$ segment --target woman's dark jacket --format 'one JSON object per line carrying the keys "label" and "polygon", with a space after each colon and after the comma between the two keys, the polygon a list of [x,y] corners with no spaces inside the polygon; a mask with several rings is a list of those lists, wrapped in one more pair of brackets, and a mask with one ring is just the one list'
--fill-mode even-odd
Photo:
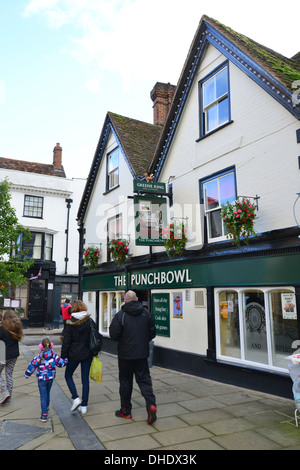
{"label": "woman's dark jacket", "polygon": [[14,339],[1,325],[0,330],[0,340],[1,340],[5,343],[6,349],[6,360],[17,358],[19,355],[19,344],[18,340]]}
{"label": "woman's dark jacket", "polygon": [[72,316],[72,318],[66,321],[64,329],[62,333],[62,340],[63,342],[61,352],[61,356],[63,359],[67,358],[72,361],[82,361],[94,355],[90,349],[90,334],[91,322],[94,328],[96,328],[95,322],[90,318],[90,314],[87,313],[82,319],[78,320]]}
{"label": "woman's dark jacket", "polygon": [[156,335],[155,323],[152,314],[138,301],[133,300],[124,304],[114,317],[111,323],[109,330],[111,339],[118,341],[118,352],[119,358],[128,360],[137,359],[143,359],[149,357],[149,343]]}

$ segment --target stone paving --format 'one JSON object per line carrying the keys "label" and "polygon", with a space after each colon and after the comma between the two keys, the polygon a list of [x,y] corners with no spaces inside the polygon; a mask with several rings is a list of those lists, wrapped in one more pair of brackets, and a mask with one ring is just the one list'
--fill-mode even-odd
{"label": "stone paving", "polygon": [[[57,369],[57,377],[51,391],[50,420],[44,424],[39,421],[40,413],[40,398],[35,376],[25,380],[24,372],[31,357],[38,352],[37,347],[29,347],[22,344],[20,356],[15,367],[13,396],[10,404],[0,405],[0,450],[12,449],[27,450],[96,450],[109,451],[142,450],[149,451],[246,450],[300,450],[300,428],[296,427],[294,417],[294,401],[254,391],[153,366],[151,370],[154,390],[157,398],[158,419],[152,426],[148,426],[144,401],[136,384],[134,385],[132,419],[128,420],[115,417],[114,412],[120,407],[117,359],[114,355],[102,353],[100,357],[103,364],[103,380],[101,384],[90,381],[90,396],[87,414],[83,418],[78,411],[70,413],[71,399],[64,377],[64,369]],[[80,391],[80,367],[74,375]],[[61,348],[54,345],[54,349],[58,354]]]}

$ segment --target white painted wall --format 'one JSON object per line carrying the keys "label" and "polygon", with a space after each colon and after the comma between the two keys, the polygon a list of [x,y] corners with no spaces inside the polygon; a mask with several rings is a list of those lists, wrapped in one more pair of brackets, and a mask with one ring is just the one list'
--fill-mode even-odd
{"label": "white painted wall", "polygon": [[[12,197],[11,204],[16,210],[17,217],[22,225],[33,231],[40,231],[46,233],[53,234],[53,259],[56,263],[56,274],[65,274],[66,236],[65,231],[67,227],[67,207],[66,198],[70,198],[74,201],[71,205],[69,223],[69,247],[68,254],[69,260],[67,270],[67,274],[78,274],[78,261],[79,239],[78,228],[76,219],[78,208],[86,181],[83,179],[70,179],[33,173],[11,170],[1,169],[0,170],[0,181],[6,177],[11,184],[11,193]],[[24,200],[25,195],[39,196],[44,198],[43,217],[42,219],[23,216]]]}
{"label": "white painted wall", "polygon": [[101,253],[100,262],[107,262],[107,220],[119,214],[122,214],[123,234],[125,237],[130,236],[130,254],[137,255],[148,253],[148,247],[143,247],[135,246],[134,223],[134,213],[133,200],[126,197],[133,195],[133,178],[127,163],[120,147],[119,156],[119,187],[116,188],[104,194],[106,190],[106,155],[118,146],[113,132],[110,133],[96,179],[93,190],[85,216],[84,225],[86,230],[85,239],[85,248],[90,244],[96,244],[101,243]]}
{"label": "white painted wall", "polygon": [[[157,335],[154,340],[155,345],[171,349],[188,352],[196,354],[206,355],[208,346],[207,337],[207,311],[206,307],[195,307],[194,294],[197,289],[189,289],[189,297],[186,296],[186,289],[164,289],[163,293],[169,294],[170,316],[170,337],[166,337]],[[173,318],[173,294],[180,292],[182,296],[183,314],[183,318]],[[151,294],[163,292],[162,290],[152,290]],[[203,289],[204,293],[204,297],[206,300],[206,289]]]}
{"label": "white painted wall", "polygon": [[[296,225],[293,215],[293,205],[296,198],[296,192],[300,191],[300,171],[298,165],[299,145],[296,141],[296,131],[299,127],[299,122],[286,110],[253,81],[230,62],[229,68],[230,80],[231,116],[233,123],[198,142],[199,128],[198,82],[227,59],[210,44],[207,50],[190,93],[182,115],[165,164],[159,180],[167,182],[169,177],[175,175],[176,179],[172,181],[173,185],[174,201],[179,201],[181,205],[186,202],[192,203],[195,208],[199,201],[199,180],[233,165],[236,165],[237,191],[240,196],[260,196],[258,218],[255,225],[256,232],[260,233]],[[201,244],[203,231],[199,230],[197,242]],[[188,247],[195,242],[190,239]],[[300,208],[298,214],[300,220]]]}

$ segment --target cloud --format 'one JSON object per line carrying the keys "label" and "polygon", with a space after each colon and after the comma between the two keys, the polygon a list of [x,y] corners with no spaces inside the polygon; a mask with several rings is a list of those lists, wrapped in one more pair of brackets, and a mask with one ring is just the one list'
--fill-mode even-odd
{"label": "cloud", "polygon": [[148,1],[142,0],[83,0],[31,0],[27,5],[24,12],[25,16],[39,15],[45,18],[50,28],[61,28],[67,25],[72,26],[68,41],[63,45],[61,52],[71,55],[87,67],[89,75],[87,82],[88,90],[98,91],[101,87],[101,81],[104,71],[121,76],[124,89],[128,89],[136,80],[167,81],[177,81],[180,72],[179,68],[183,62],[194,32],[200,18],[196,16],[201,14],[198,0],[188,0],[196,9],[194,25],[187,34],[171,34],[177,28],[183,32],[185,18],[191,24],[190,12],[178,7],[181,1],[157,0]]}
{"label": "cloud", "polygon": [[[249,6],[243,2],[214,0],[205,6],[200,0],[116,0],[30,0],[25,9],[25,16],[39,15],[44,17],[51,28],[62,28],[69,25],[66,41],[61,50],[62,53],[71,55],[85,67],[87,76],[86,86],[90,91],[97,92],[102,88],[102,82],[105,72],[121,78],[124,90],[134,87],[138,81],[169,82],[176,84],[195,32],[202,15],[207,14],[262,43],[271,47],[270,32],[274,33],[272,41],[276,40],[277,32],[276,21],[282,23],[281,16],[269,11],[268,7],[262,5],[260,0],[253,0]],[[274,29],[270,26],[266,32],[265,19],[266,13]],[[257,19],[256,5],[261,13]],[[282,46],[282,34],[279,39]],[[280,51],[275,44],[274,49]]]}

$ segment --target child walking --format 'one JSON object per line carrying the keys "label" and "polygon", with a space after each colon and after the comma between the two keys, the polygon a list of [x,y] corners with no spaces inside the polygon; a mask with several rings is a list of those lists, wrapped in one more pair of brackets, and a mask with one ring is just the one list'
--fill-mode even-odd
{"label": "child walking", "polygon": [[36,370],[36,374],[37,378],[40,395],[41,405],[41,421],[46,422],[48,418],[48,412],[50,400],[50,392],[56,373],[56,366],[63,367],[68,363],[68,359],[63,359],[52,350],[53,345],[48,338],[44,338],[39,346],[41,353],[34,357],[24,374],[26,378],[30,377],[32,373]]}

